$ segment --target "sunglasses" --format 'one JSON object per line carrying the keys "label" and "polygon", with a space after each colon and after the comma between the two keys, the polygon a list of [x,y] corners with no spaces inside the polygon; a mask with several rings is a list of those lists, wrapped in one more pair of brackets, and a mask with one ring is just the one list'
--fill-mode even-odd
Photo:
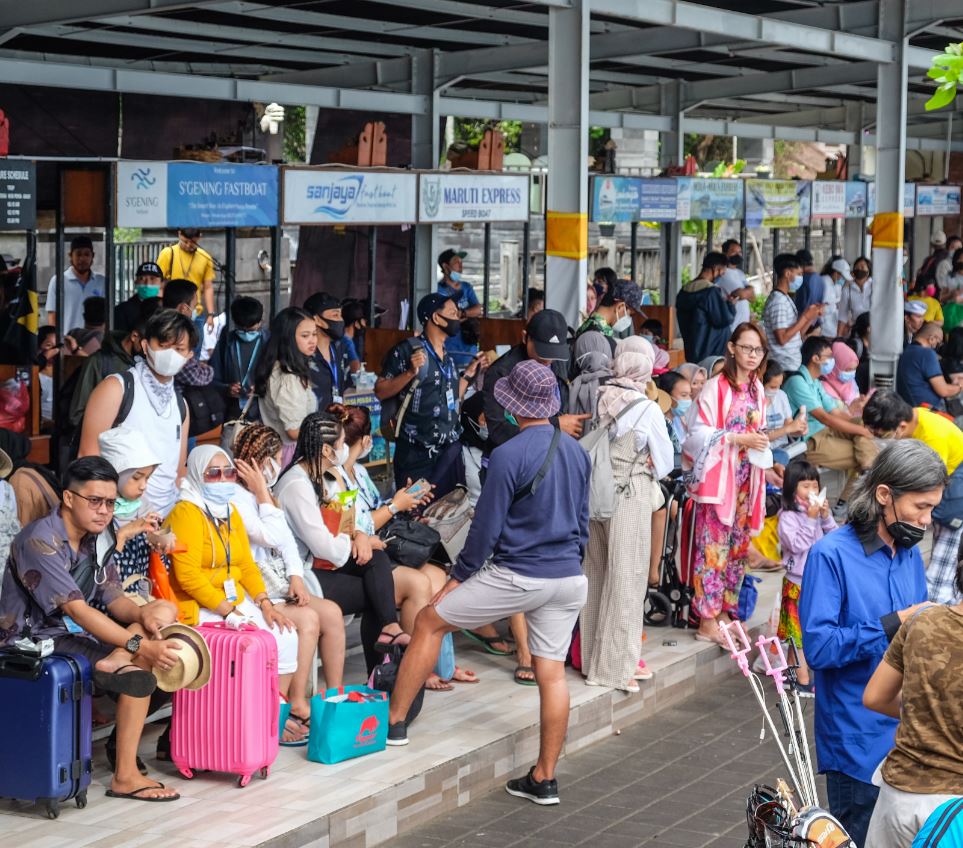
{"label": "sunglasses", "polygon": [[237,480],[237,468],[230,466],[228,467],[220,467],[210,468],[204,471],[203,477],[206,482],[214,482],[222,480],[230,482]]}
{"label": "sunglasses", "polygon": [[105,506],[109,512],[113,512],[116,504],[116,498],[106,498],[99,496],[86,496],[73,490],[68,490],[72,494],[85,500],[93,510],[98,511]]}

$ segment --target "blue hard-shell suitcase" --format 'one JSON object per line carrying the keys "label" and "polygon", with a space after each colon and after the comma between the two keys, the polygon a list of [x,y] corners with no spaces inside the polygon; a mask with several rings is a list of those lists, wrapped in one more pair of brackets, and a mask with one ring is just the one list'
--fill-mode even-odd
{"label": "blue hard-shell suitcase", "polygon": [[86,806],[88,787],[91,781],[92,759],[92,725],[91,714],[92,676],[90,664],[84,657],[65,654],[54,654],[41,658],[13,650],[0,650],[0,797],[32,802],[43,806],[50,819],[58,817],[60,802],[73,798],[78,808]]}

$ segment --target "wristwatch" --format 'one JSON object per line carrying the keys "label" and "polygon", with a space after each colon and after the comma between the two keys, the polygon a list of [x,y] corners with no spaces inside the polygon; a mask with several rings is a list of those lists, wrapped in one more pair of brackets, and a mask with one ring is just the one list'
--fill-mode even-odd
{"label": "wristwatch", "polygon": [[136,654],[144,637],[140,635],[134,635],[125,643],[125,650],[131,654]]}
{"label": "wristwatch", "polygon": [[387,507],[391,515],[394,516],[398,514],[399,510],[393,502],[388,502]]}

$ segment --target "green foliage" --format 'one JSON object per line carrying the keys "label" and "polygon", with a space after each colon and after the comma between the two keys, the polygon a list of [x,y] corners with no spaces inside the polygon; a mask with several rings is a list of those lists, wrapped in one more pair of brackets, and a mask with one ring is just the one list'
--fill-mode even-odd
{"label": "green foliage", "polygon": [[930,68],[926,75],[939,84],[935,92],[925,105],[927,111],[938,110],[952,103],[956,97],[958,84],[963,80],[963,43],[950,43],[945,49],[944,53],[933,58]]}
{"label": "green foliage", "polygon": [[682,266],[680,277],[681,277],[681,285],[683,286],[692,280],[692,272],[690,266],[686,264]]}
{"label": "green foliage", "polygon": [[758,295],[750,303],[750,309],[753,319],[758,323],[762,323],[764,307],[767,300],[767,295]]}
{"label": "green foliage", "polygon": [[712,175],[715,178],[721,178],[734,177],[742,173],[748,163],[744,160],[740,159],[730,163],[724,162],[719,162],[714,169]]}
{"label": "green foliage", "polygon": [[138,228],[125,228],[115,227],[113,236],[115,244],[136,243],[142,239],[142,229]]}
{"label": "green foliage", "polygon": [[500,130],[504,135],[506,152],[518,152],[522,129],[522,122],[509,120],[497,122],[489,120],[482,120],[455,118],[454,129],[455,140],[463,142],[472,147],[477,147],[481,142],[486,131],[492,128]]}
{"label": "green foliage", "polygon": [[283,145],[284,161],[289,162],[305,162],[309,160],[306,148],[306,111],[304,106],[290,106],[285,108],[285,119],[282,124],[283,132]]}
{"label": "green foliage", "polygon": [[708,236],[708,229],[706,221],[694,220],[691,220],[682,222],[682,233],[686,235],[698,237],[701,241],[705,242]]}

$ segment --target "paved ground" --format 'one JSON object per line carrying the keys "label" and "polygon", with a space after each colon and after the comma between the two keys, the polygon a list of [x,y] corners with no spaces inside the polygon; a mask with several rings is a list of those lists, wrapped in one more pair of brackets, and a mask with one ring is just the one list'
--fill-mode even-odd
{"label": "paved ground", "polygon": [[[769,736],[760,743],[761,713],[745,679],[736,675],[713,692],[636,723],[622,733],[561,761],[558,775],[562,805],[544,809],[499,790],[392,842],[392,848],[479,848],[592,845],[601,848],[631,848],[642,845],[676,848],[742,848],[746,839],[745,799],[754,782],[774,783],[784,772],[778,750]],[[820,797],[825,800],[823,779],[819,780]],[[776,696],[767,686],[767,698]],[[810,737],[812,705],[809,701]]]}

